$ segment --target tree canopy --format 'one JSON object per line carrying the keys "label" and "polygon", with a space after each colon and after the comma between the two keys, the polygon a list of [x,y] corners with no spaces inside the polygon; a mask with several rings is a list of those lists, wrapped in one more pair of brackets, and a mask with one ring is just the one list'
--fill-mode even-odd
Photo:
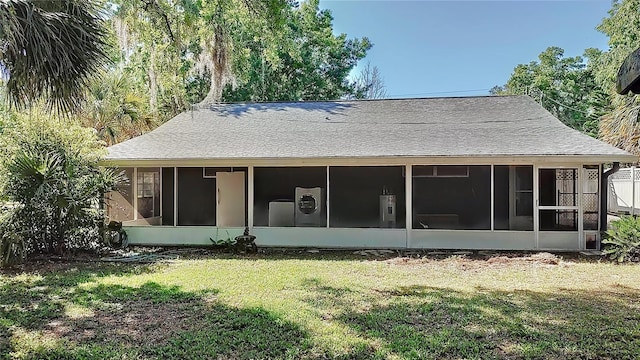
{"label": "tree canopy", "polygon": [[5,73],[6,97],[18,108],[47,104],[66,114],[73,110],[78,112],[83,124],[94,127],[108,144],[118,142],[146,131],[194,105],[215,102],[325,100],[353,97],[363,90],[348,75],[373,45],[367,38],[353,39],[344,34],[334,35],[331,12],[320,9],[318,0],[300,2],[289,0],[126,0],[100,1],[63,0],[59,1],[7,0],[0,3],[0,40],[4,43],[0,58],[0,67]]}
{"label": "tree canopy", "polygon": [[[605,107],[604,92],[595,80],[592,68],[588,66],[584,58],[579,56],[571,57],[564,57],[564,50],[558,47],[549,47],[538,56],[538,60],[525,64],[517,65],[506,84],[501,87],[495,87],[491,92],[495,94],[526,94],[531,96],[541,103],[550,112],[567,125],[595,137],[597,133],[598,119]],[[587,58],[590,54],[585,54]]]}
{"label": "tree canopy", "polygon": [[583,57],[564,57],[564,50],[552,46],[540,54],[538,61],[517,65],[507,83],[492,90],[492,94],[529,94],[567,125],[589,134],[640,156],[640,99],[636,94],[618,95],[615,90],[617,71],[628,54],[640,47],[640,0],[614,0],[609,15],[595,28],[609,37],[609,50],[585,49]]}
{"label": "tree canopy", "polygon": [[604,19],[597,29],[609,37],[609,51],[599,52],[594,64],[596,80],[607,93],[611,110],[604,115],[600,122],[600,135],[603,140],[640,156],[640,100],[637,95],[619,95],[615,92],[616,76],[619,68],[626,56],[640,46],[640,0],[626,0],[624,1],[614,1],[608,17]]}
{"label": "tree canopy", "polygon": [[259,2],[235,0],[181,1],[154,0],[152,4],[131,0],[120,0],[112,20],[120,49],[118,64],[127,70],[138,83],[138,87],[148,92],[151,110],[160,112],[160,117],[170,117],[194,104],[225,101],[280,101],[337,99],[354,92],[355,85],[347,76],[373,45],[368,39],[349,39],[345,34],[333,35],[332,16],[328,10],[320,10],[318,0],[311,0],[300,3],[271,0]]}

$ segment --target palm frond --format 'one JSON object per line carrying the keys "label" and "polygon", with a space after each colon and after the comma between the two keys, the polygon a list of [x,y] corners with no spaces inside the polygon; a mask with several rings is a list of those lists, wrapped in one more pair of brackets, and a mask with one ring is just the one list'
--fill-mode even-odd
{"label": "palm frond", "polygon": [[26,0],[3,0],[0,4],[0,40],[3,44],[0,54],[0,67],[5,72],[8,101],[14,106],[26,107],[38,99],[45,99],[48,105],[60,113],[75,110],[82,100],[84,90],[90,77],[103,65],[108,61],[107,52],[107,33],[97,0],[66,0],[48,1]]}
{"label": "palm frond", "polygon": [[608,114],[602,117],[599,126],[599,132],[600,138],[606,142],[635,154],[640,154],[640,100],[630,96],[628,97],[620,97],[616,99],[615,108]]}

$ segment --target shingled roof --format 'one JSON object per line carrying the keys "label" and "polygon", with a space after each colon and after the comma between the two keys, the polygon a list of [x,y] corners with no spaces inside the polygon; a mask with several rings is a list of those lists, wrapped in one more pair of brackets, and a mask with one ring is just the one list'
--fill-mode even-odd
{"label": "shingled roof", "polygon": [[637,159],[626,152],[567,127],[528,96],[486,96],[476,97],[311,102],[227,104],[182,113],[151,132],[110,147],[107,159],[115,161],[205,159],[279,159],[409,157],[439,157],[570,156],[600,158],[604,161],[633,161]]}

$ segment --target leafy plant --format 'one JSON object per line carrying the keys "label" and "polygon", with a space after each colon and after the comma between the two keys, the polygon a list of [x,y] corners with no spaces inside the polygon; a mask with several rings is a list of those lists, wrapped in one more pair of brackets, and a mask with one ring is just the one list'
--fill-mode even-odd
{"label": "leafy plant", "polygon": [[593,52],[586,52],[587,62],[582,56],[566,57],[562,48],[556,47],[549,47],[539,55],[538,60],[525,64],[520,64],[516,66],[506,84],[492,89],[492,93],[500,95],[512,94],[517,95],[528,95],[533,98],[566,125],[583,132],[596,138],[598,131],[598,121],[608,103],[604,91],[596,81],[592,70],[591,57],[597,54]]}
{"label": "leafy plant", "polygon": [[104,227],[101,205],[104,193],[114,188],[123,178],[122,173],[112,169],[100,168],[97,163],[103,148],[93,131],[82,127],[68,119],[64,124],[41,115],[30,117],[17,116],[9,120],[0,142],[0,148],[6,156],[1,158],[0,177],[3,196],[13,206],[2,229],[3,253],[8,258],[19,259],[30,253],[64,253],[69,250],[95,247],[102,243]]}
{"label": "leafy plant", "polygon": [[23,261],[26,256],[26,251],[23,233],[18,225],[20,220],[16,218],[16,206],[6,206],[2,208],[2,213],[0,216],[0,267],[12,266]]}
{"label": "leafy plant", "polygon": [[219,229],[216,229],[216,231],[215,238],[210,238],[210,242],[211,241],[214,248],[226,250],[230,250],[234,248],[236,244],[236,243],[235,239],[232,239],[230,234],[229,234],[228,230],[225,230],[227,237],[225,238],[220,238],[219,235]]}
{"label": "leafy plant", "polygon": [[26,107],[38,99],[42,99],[61,112],[74,109],[79,105],[88,79],[108,61],[108,35],[100,2],[92,0],[65,0],[55,1],[9,0],[0,2],[0,41],[2,48],[0,55],[0,65],[3,75],[9,75],[6,83],[7,95],[13,104]]}
{"label": "leafy plant", "polygon": [[602,241],[605,245],[604,252],[610,259],[618,262],[631,261],[640,261],[640,219],[633,216],[625,216],[611,224],[611,228],[607,232],[607,237]]}

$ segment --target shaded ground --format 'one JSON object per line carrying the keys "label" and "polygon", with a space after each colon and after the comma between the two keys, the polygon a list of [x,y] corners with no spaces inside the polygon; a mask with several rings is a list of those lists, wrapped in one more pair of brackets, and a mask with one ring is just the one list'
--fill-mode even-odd
{"label": "shaded ground", "polygon": [[389,256],[370,258],[342,253],[304,253],[250,255],[196,254],[165,264],[115,264],[96,262],[40,262],[15,271],[0,273],[0,358],[69,358],[278,359],[372,358],[387,359],[636,359],[640,354],[640,268],[632,265],[618,266],[584,258],[564,258],[549,254],[448,255],[403,257]]}

